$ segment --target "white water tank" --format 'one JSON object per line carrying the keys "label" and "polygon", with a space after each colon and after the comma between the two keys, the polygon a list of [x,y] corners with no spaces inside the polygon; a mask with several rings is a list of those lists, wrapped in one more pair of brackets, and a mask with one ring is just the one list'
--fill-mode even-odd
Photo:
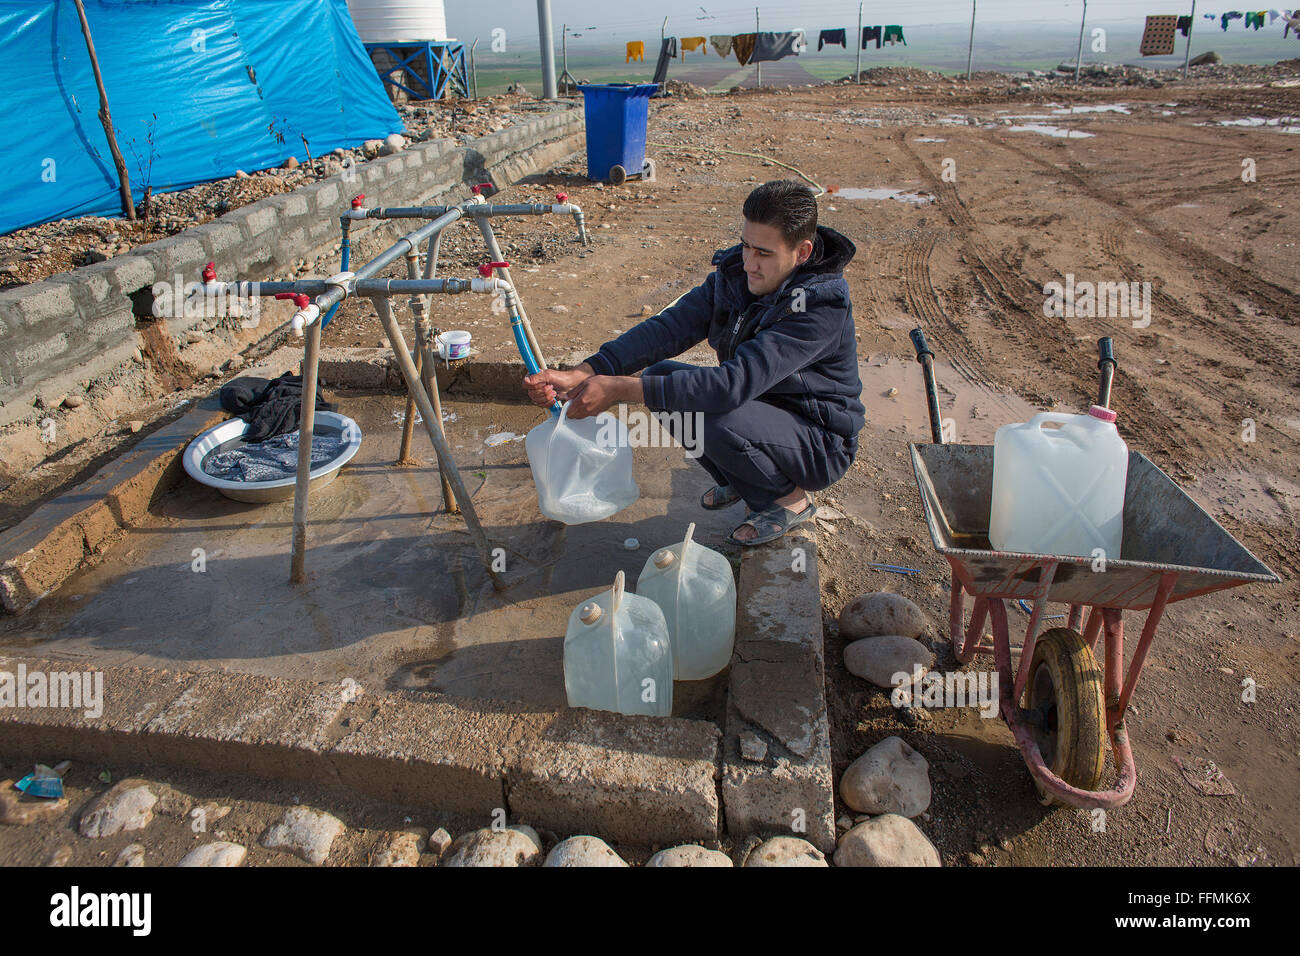
{"label": "white water tank", "polygon": [[396,43],[418,41],[447,41],[445,8],[442,0],[347,0],[347,6],[359,35],[363,43]]}

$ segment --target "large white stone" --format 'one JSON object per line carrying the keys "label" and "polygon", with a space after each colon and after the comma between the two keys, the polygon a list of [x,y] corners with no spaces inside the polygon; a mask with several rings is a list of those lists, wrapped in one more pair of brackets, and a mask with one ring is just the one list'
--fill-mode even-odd
{"label": "large white stone", "polygon": [[563,840],[553,848],[546,858],[543,867],[628,867],[627,863],[619,857],[617,853],[602,840],[594,836],[580,835]]}
{"label": "large white stone", "polygon": [[883,867],[892,866],[915,867],[940,867],[941,862],[938,852],[921,830],[910,819],[894,814],[884,814],[856,826],[841,837],[834,855],[836,867]]}
{"label": "large white stone", "polygon": [[872,814],[897,814],[911,819],[929,808],[932,794],[927,762],[923,756],[897,736],[891,736],[872,747],[849,766],[841,778],[839,794],[846,805],[857,811]]}
{"label": "large white stone", "polygon": [[915,638],[925,632],[928,623],[923,612],[911,601],[901,595],[888,592],[871,592],[860,595],[843,608],[839,618],[839,631],[842,636],[850,640],[887,635],[898,635]]}
{"label": "large white stone", "polygon": [[883,688],[894,688],[893,676],[900,672],[912,675],[914,666],[919,666],[922,675],[933,665],[933,654],[915,639],[899,635],[885,635],[858,640],[848,645],[844,651],[845,666],[851,673]]}
{"label": "large white stone", "polygon": [[335,839],[345,830],[345,825],[332,815],[306,807],[293,807],[286,811],[279,821],[267,829],[261,839],[261,845],[266,848],[286,850],[315,865],[319,865],[325,862]]}
{"label": "large white stone", "polygon": [[454,841],[441,865],[452,867],[517,867],[535,865],[541,854],[541,847],[533,837],[513,828],[498,830],[483,828],[463,835]]}
{"label": "large white stone", "polygon": [[782,836],[769,839],[754,849],[745,862],[745,867],[828,867],[824,854],[809,842],[800,838]]}
{"label": "large white stone", "polygon": [[659,851],[646,863],[646,867],[734,867],[731,858],[724,853],[694,845],[683,845]]}
{"label": "large white stone", "polygon": [[377,867],[418,867],[422,847],[425,841],[423,832],[401,831],[387,835],[371,856],[371,865]]}
{"label": "large white stone", "polygon": [[214,841],[197,847],[187,853],[177,865],[181,867],[239,867],[243,861],[247,851],[244,846],[226,841]]}
{"label": "large white stone", "polygon": [[79,831],[82,836],[90,838],[108,837],[120,832],[141,830],[153,820],[153,807],[159,801],[146,782],[136,779],[128,779],[120,782],[90,802],[81,815],[79,823]]}

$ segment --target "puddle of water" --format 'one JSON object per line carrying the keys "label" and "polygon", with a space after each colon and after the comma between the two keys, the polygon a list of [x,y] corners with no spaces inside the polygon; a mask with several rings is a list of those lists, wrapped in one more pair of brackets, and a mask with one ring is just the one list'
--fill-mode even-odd
{"label": "puddle of water", "polygon": [[1280,132],[1293,134],[1300,133],[1300,116],[1287,116],[1270,118],[1252,117],[1217,121],[1212,123],[1198,123],[1197,126],[1217,126],[1255,128],[1269,128]]}
{"label": "puddle of water", "polygon": [[837,187],[829,187],[828,192],[845,199],[880,200],[893,199],[897,201],[918,204],[928,204],[934,202],[934,197],[924,194],[910,193],[903,190],[880,188]]}
{"label": "puddle of water", "polygon": [[914,140],[914,142],[921,143],[942,143],[947,141],[944,138],[934,137],[919,137]]}
{"label": "puddle of water", "polygon": [[1057,138],[1090,138],[1096,134],[1075,130],[1071,130],[1049,125],[1033,124],[1008,127],[1011,132],[1032,132]]}
{"label": "puddle of water", "polygon": [[493,447],[512,441],[522,440],[525,436],[511,432],[499,432],[488,435],[484,440],[484,446]]}
{"label": "puddle of water", "polygon": [[1066,107],[1053,110],[1055,115],[1072,115],[1092,113],[1117,113],[1125,115],[1131,115],[1130,109],[1124,104],[1113,104],[1109,105],[1097,105]]}

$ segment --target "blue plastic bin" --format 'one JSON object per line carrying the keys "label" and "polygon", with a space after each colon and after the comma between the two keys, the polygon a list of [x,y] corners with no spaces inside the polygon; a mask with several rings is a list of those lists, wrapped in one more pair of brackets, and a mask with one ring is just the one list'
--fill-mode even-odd
{"label": "blue plastic bin", "polygon": [[628,176],[640,174],[645,158],[649,98],[660,89],[658,84],[595,84],[578,86],[584,96],[584,108],[587,149],[588,179],[610,181],[613,167],[620,166]]}

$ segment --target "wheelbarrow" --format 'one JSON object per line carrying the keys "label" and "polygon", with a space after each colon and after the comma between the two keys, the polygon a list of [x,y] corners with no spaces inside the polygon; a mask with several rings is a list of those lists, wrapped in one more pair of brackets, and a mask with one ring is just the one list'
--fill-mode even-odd
{"label": "wheelbarrow", "polygon": [[[993,655],[999,678],[999,714],[1012,732],[1044,804],[1111,809],[1126,805],[1135,790],[1136,770],[1124,718],[1163,612],[1169,603],[1248,583],[1276,583],[1280,580],[1144,455],[1129,451],[1123,517],[1122,552],[1118,560],[996,551],[989,541],[994,447],[944,443],[930,349],[920,327],[910,333],[924,377],[933,443],[909,445],[926,523],[935,549],[953,569],[948,627],[956,661],[964,665],[979,655]],[[1006,606],[1008,601],[1032,604],[1018,664],[1013,662]],[[1111,339],[1099,340],[1099,406],[1108,407],[1115,364]],[[1124,610],[1147,610],[1141,636],[1125,674],[1123,618]],[[1040,630],[1052,602],[1068,605],[1067,626]],[[1108,737],[1118,775],[1112,788],[1101,791]],[[968,621],[963,614],[967,592],[975,599]],[[986,620],[991,625],[992,644],[983,639]],[[1104,634],[1101,666],[1097,658],[1099,636]]]}

